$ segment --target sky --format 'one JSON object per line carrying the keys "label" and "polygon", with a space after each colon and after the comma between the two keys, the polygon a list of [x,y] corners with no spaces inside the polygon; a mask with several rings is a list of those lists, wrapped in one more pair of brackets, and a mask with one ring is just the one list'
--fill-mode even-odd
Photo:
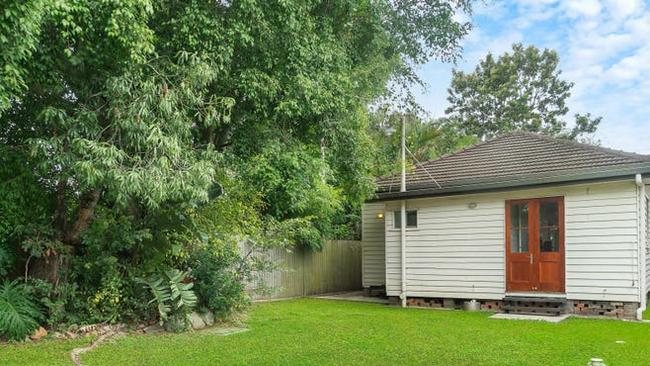
{"label": "sky", "polygon": [[571,122],[575,113],[590,113],[595,116],[602,116],[603,120],[596,135],[602,146],[650,155],[650,1],[636,0],[485,0],[476,6],[471,17],[473,29],[463,42],[462,59],[455,65],[432,61],[420,67],[417,74],[427,83],[427,88],[414,90],[418,101],[433,117],[442,117],[447,104],[446,97],[453,67],[470,72],[489,51],[496,55],[510,50],[513,43],[519,43],[557,50],[560,58],[560,68],[564,79],[575,83],[568,105],[570,110],[566,121]]}

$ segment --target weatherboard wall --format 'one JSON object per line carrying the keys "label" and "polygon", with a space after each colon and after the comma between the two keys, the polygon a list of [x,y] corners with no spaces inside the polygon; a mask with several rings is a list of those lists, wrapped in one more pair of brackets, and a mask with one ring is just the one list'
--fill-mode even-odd
{"label": "weatherboard wall", "polygon": [[363,287],[381,286],[385,285],[386,272],[385,261],[385,243],[384,220],[376,216],[384,213],[384,203],[365,203],[362,208],[362,283]]}
{"label": "weatherboard wall", "polygon": [[[407,209],[418,209],[418,228],[407,229],[407,297],[440,297],[478,299],[502,299],[506,293],[505,282],[505,202],[509,199],[533,198],[563,196],[565,204],[566,295],[568,299],[639,302],[638,211],[638,198],[634,180],[621,182],[599,183],[527,190],[407,200]],[[400,292],[400,231],[393,228],[393,211],[399,209],[399,201],[386,202],[385,228],[386,232],[386,287],[388,296],[398,296]]]}

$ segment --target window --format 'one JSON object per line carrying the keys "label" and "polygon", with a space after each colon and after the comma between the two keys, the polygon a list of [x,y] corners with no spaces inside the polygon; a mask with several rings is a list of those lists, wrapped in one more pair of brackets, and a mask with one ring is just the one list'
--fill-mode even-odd
{"label": "window", "polygon": [[[407,210],[406,213],[406,228],[417,228],[417,210]],[[394,228],[396,229],[400,229],[401,227],[401,211],[397,210],[399,211],[394,211]]]}

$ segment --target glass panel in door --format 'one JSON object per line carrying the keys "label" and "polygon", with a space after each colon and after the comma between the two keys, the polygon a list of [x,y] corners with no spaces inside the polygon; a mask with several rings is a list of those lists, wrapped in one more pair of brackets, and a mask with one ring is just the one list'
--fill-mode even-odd
{"label": "glass panel in door", "polygon": [[539,217],[540,224],[539,231],[539,246],[540,252],[560,252],[560,238],[559,215],[559,206],[557,201],[545,201],[540,202]]}
{"label": "glass panel in door", "polygon": [[528,225],[529,219],[528,221],[529,208],[527,203],[517,203],[511,205],[510,215],[511,214],[510,222],[511,224],[510,230],[511,238],[511,253],[525,253],[529,251],[528,245],[529,239]]}

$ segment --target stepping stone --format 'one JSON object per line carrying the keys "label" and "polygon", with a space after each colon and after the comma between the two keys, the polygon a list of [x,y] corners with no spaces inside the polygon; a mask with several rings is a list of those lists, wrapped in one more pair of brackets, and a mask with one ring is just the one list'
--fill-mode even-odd
{"label": "stepping stone", "polygon": [[249,330],[248,328],[230,327],[212,327],[214,328],[209,328],[202,331],[202,332],[214,334],[222,336],[226,336],[245,332]]}
{"label": "stepping stone", "polygon": [[143,331],[148,334],[157,334],[165,332],[165,329],[161,326],[157,324],[153,324],[155,325],[151,325],[144,328]]}
{"label": "stepping stone", "polygon": [[494,319],[517,320],[542,321],[553,323],[558,323],[566,319],[571,316],[569,314],[565,314],[557,316],[532,315],[519,314],[496,313],[489,318]]}

